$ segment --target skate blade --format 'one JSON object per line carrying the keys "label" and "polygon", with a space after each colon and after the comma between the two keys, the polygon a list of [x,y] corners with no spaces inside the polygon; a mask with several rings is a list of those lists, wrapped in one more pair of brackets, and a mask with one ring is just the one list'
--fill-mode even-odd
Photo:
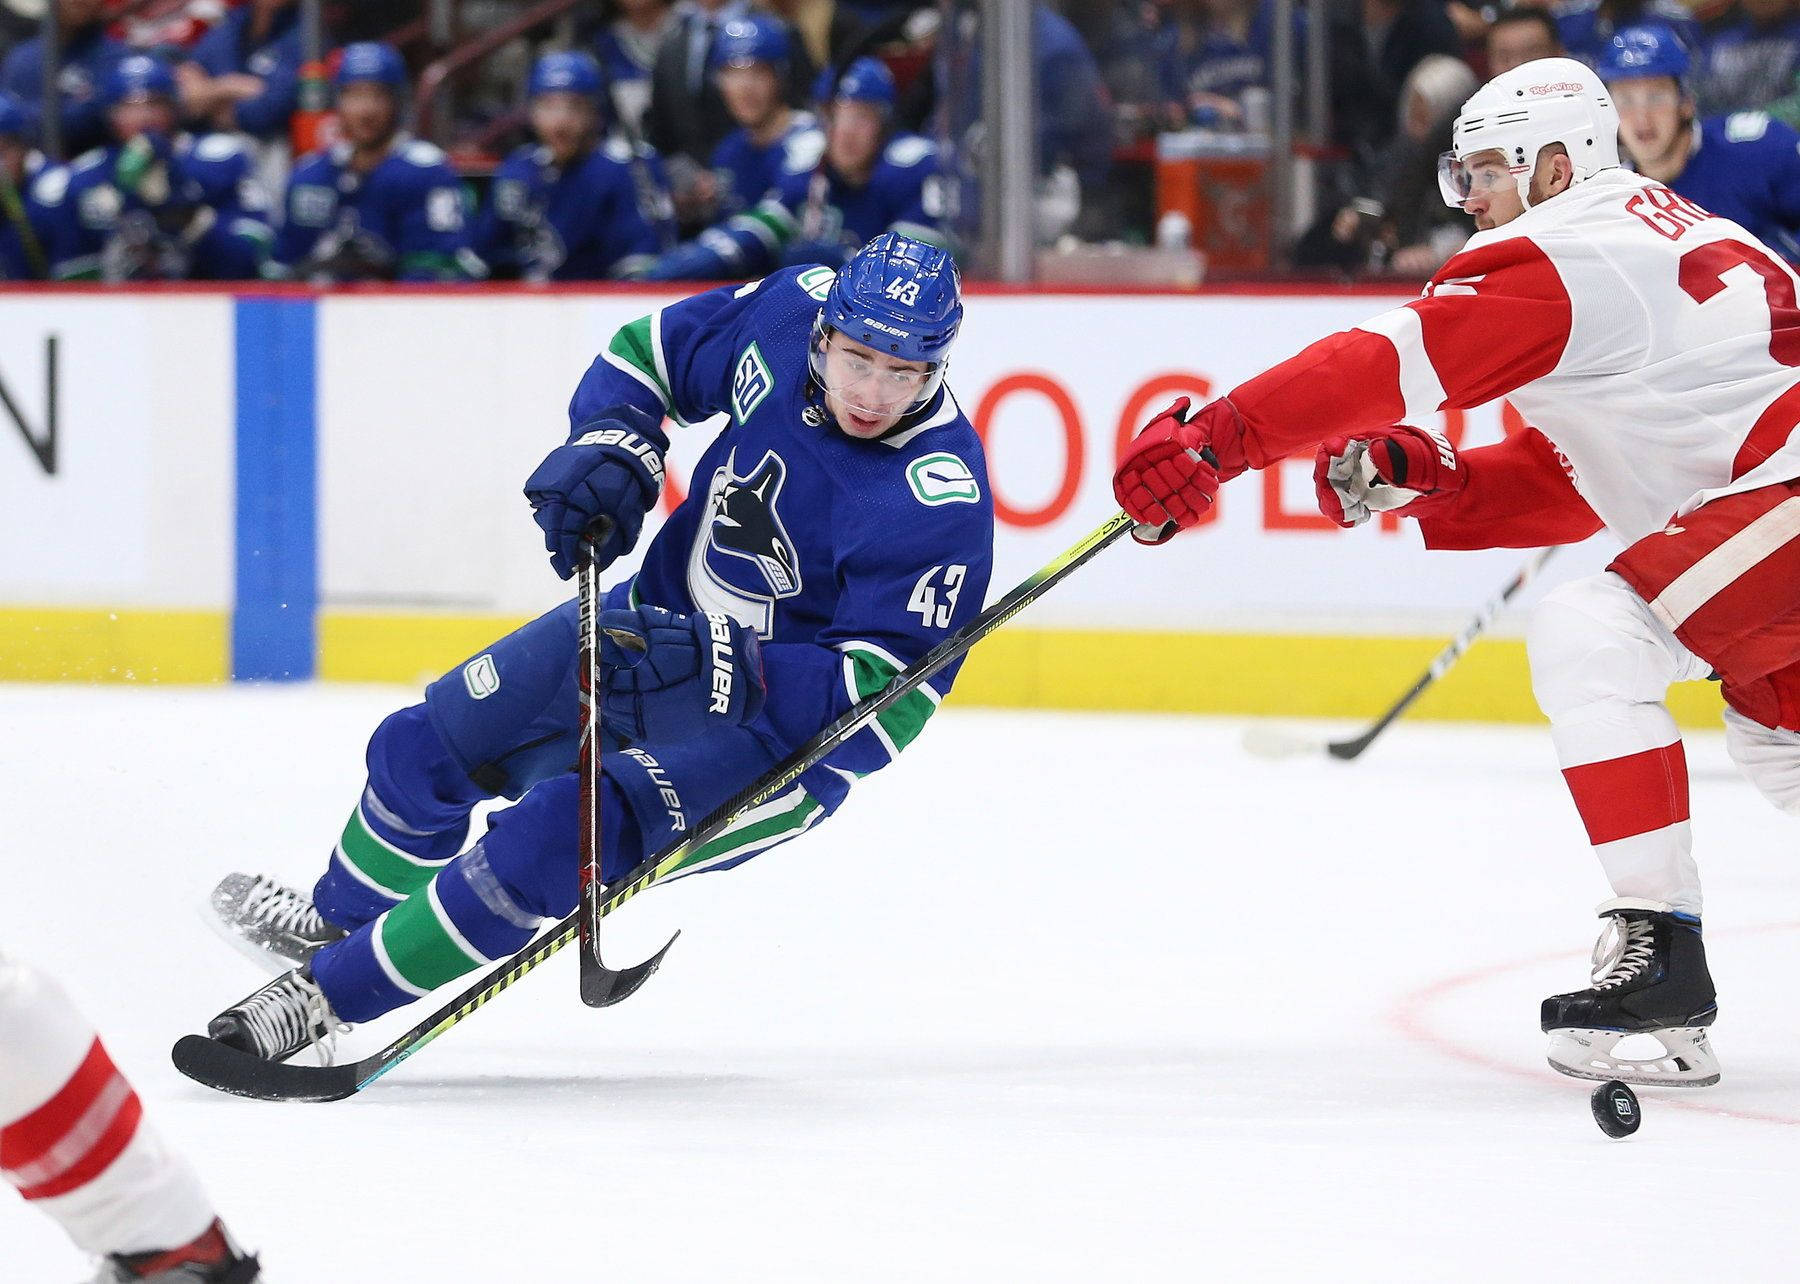
{"label": "skate blade", "polygon": [[196,906],[198,914],[215,936],[271,977],[279,977],[290,971],[303,965],[306,960],[292,961],[259,946],[244,937],[218,915],[212,903],[211,891],[201,897]]}
{"label": "skate blade", "polygon": [[[1704,1087],[1720,1082],[1720,1064],[1711,1049],[1704,1026],[1670,1028],[1652,1032],[1637,1032],[1568,1028],[1552,1030],[1547,1060],[1552,1069],[1571,1077],[1595,1081],[1617,1080],[1639,1086]],[[1646,1034],[1662,1046],[1662,1056],[1635,1058],[1614,1055],[1615,1046],[1623,1040]]]}

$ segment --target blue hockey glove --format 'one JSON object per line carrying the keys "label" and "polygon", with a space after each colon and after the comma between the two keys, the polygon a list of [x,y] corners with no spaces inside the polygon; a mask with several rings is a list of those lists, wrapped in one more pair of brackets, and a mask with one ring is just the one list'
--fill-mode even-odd
{"label": "blue hockey glove", "polygon": [[664,478],[663,456],[670,444],[658,420],[636,406],[616,405],[577,428],[568,443],[553,450],[527,479],[524,491],[532,506],[556,575],[569,579],[577,566],[582,538],[601,517],[611,518],[611,530],[595,550],[596,565],[602,569],[634,546],[645,514],[657,500]]}
{"label": "blue hockey glove", "polygon": [[602,716],[606,730],[635,743],[666,743],[694,738],[710,730],[744,725],[758,716],[767,697],[757,634],[723,615],[708,613],[680,615],[652,605],[601,612]]}

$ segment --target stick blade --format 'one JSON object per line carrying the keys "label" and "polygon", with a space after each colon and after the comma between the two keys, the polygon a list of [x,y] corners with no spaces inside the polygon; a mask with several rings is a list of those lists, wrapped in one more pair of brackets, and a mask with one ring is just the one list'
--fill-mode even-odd
{"label": "stick blade", "polygon": [[175,1067],[190,1079],[221,1092],[263,1101],[324,1102],[342,1100],[360,1089],[359,1063],[322,1067],[271,1062],[200,1035],[187,1035],[178,1040],[170,1054]]}
{"label": "stick blade", "polygon": [[678,930],[654,956],[630,968],[616,970],[605,967],[599,958],[597,948],[584,948],[581,953],[580,995],[584,1005],[595,1008],[614,1005],[630,997],[657,971],[666,955],[680,935]]}
{"label": "stick blade", "polygon": [[1244,748],[1252,755],[1271,760],[1281,760],[1304,756],[1324,754],[1329,746],[1322,737],[1308,735],[1291,728],[1265,723],[1258,723],[1246,728],[1242,738]]}

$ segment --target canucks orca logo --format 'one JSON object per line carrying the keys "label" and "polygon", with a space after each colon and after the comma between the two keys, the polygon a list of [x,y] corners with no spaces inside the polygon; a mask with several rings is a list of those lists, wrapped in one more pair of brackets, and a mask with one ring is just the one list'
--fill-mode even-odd
{"label": "canucks orca logo", "polygon": [[783,459],[771,450],[744,476],[736,473],[734,449],[710,482],[706,510],[691,552],[688,577],[690,594],[699,609],[724,613],[753,628],[765,639],[772,637],[775,603],[800,593],[803,586],[798,553],[777,509],[787,473]]}

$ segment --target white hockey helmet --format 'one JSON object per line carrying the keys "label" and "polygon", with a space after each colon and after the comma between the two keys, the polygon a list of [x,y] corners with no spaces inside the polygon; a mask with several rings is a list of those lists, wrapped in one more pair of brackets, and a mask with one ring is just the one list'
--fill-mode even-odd
{"label": "white hockey helmet", "polygon": [[1562,143],[1574,167],[1574,183],[1620,165],[1618,146],[1619,117],[1608,90],[1592,69],[1574,59],[1559,57],[1530,61],[1492,79],[1465,102],[1453,125],[1453,148],[1439,159],[1440,188],[1447,204],[1459,209],[1470,191],[1471,178],[1464,164],[1469,157],[1495,149],[1502,153],[1526,207],[1530,207],[1529,188],[1539,149],[1550,143]]}

